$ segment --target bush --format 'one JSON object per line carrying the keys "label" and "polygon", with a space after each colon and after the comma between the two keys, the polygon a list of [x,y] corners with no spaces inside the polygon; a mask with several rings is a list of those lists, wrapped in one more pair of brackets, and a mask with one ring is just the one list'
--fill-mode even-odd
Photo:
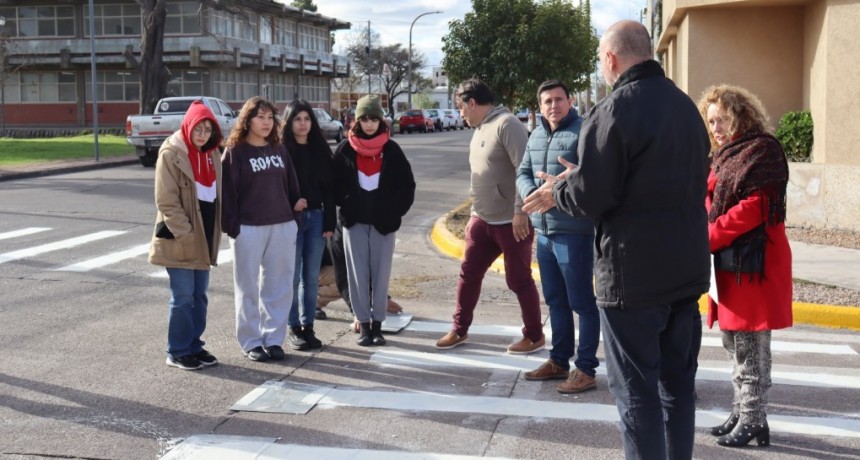
{"label": "bush", "polygon": [[783,115],[775,135],[780,142],[784,150],[789,161],[798,162],[811,162],[811,151],[813,143],[813,121],[809,111],[796,111],[794,112],[788,112]]}

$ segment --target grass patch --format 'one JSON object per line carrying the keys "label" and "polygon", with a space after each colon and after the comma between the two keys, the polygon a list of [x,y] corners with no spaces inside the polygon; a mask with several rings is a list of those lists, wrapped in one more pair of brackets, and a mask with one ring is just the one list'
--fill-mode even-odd
{"label": "grass patch", "polygon": [[[13,166],[59,160],[94,158],[94,136],[90,134],[80,136],[30,139],[0,138],[0,166]],[[134,148],[126,143],[126,138],[121,136],[102,134],[99,138],[99,149],[100,157],[116,156],[129,154],[134,152]]]}

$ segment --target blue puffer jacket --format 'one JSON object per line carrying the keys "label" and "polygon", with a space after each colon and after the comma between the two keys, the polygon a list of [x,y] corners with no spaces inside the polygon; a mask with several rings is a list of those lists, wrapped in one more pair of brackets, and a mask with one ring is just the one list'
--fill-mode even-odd
{"label": "blue puffer jacket", "polygon": [[[577,147],[582,119],[572,110],[562,121],[555,132],[551,132],[548,121],[541,117],[541,123],[531,134],[521,163],[517,173],[516,183],[518,192],[523,199],[536,190],[544,182],[535,176],[540,170],[556,176],[565,170],[557,158],[561,156],[568,161],[578,165]],[[543,214],[534,212],[529,216],[536,231],[545,234],[561,233],[594,234],[594,227],[592,219],[571,216],[556,207]]]}

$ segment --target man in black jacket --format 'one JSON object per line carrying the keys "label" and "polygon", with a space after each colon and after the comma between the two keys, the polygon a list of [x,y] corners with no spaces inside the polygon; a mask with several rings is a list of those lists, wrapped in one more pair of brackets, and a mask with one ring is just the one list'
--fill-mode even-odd
{"label": "man in black jacket", "polygon": [[667,78],[659,64],[651,58],[651,41],[645,28],[635,21],[621,21],[609,27],[601,39],[599,51],[602,74],[614,91],[596,105],[587,116],[580,132],[578,167],[563,161],[568,169],[526,200],[525,210],[545,211],[555,205],[569,213],[594,218],[596,223],[595,272],[610,391],[615,398],[621,419],[624,448],[627,458],[692,458],[695,421],[694,381],[701,338],[701,319],[696,301],[709,287],[709,258],[705,207],[708,136],[694,103]]}

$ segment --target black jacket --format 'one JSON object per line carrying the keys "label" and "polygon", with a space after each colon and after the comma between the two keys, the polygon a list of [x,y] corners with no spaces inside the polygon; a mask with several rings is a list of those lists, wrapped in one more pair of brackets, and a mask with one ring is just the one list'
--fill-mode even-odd
{"label": "black jacket", "polygon": [[[391,140],[384,145],[377,198],[376,199],[373,225],[381,234],[387,234],[398,230],[401,225],[401,219],[408,211],[413,203],[416,184],[410,165],[399,145]],[[359,195],[359,186],[355,151],[346,139],[336,149],[334,160],[335,203],[339,206],[339,218],[344,227],[352,227],[356,222],[360,210]]]}
{"label": "black jacket", "polygon": [[649,60],[632,67],[620,77],[611,94],[597,104],[587,116],[580,132],[579,165],[565,180],[556,185],[554,196],[560,208],[568,212],[595,218],[595,267],[598,305],[602,307],[637,307],[669,303],[698,296],[708,290],[710,273],[705,202],[709,140],[703,121],[694,103],[667,78],[657,62]]}

